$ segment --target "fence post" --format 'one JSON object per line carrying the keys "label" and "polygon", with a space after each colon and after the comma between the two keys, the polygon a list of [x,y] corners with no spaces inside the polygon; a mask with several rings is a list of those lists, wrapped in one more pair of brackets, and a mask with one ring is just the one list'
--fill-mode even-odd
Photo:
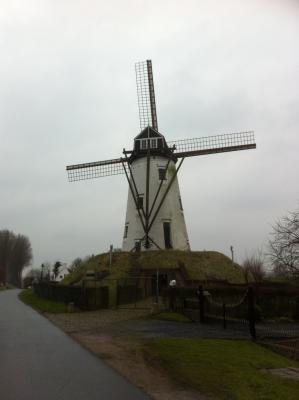
{"label": "fence post", "polygon": [[183,297],[182,302],[182,314],[185,314],[186,303],[186,299],[187,298]]}
{"label": "fence post", "polygon": [[251,286],[249,287],[248,288],[248,313],[249,329],[252,339],[255,340],[256,338],[255,319],[255,308],[254,291],[252,286]]}
{"label": "fence post", "polygon": [[204,313],[204,293],[203,286],[199,284],[197,294],[198,294],[199,308],[199,317],[200,323],[204,323],[205,318]]}
{"label": "fence post", "polygon": [[176,311],[175,308],[176,290],[176,288],[171,286],[169,288],[169,299],[170,297],[169,306],[171,312]]}
{"label": "fence post", "polygon": [[86,286],[86,282],[84,278],[82,281],[81,287],[82,301],[82,306],[86,311],[87,307],[87,298],[86,300],[87,295]]}
{"label": "fence post", "polygon": [[136,278],[135,285],[135,301],[134,304],[135,302],[134,307],[136,309],[137,295],[137,280]]}
{"label": "fence post", "polygon": [[226,303],[223,303],[223,329],[226,329]]}

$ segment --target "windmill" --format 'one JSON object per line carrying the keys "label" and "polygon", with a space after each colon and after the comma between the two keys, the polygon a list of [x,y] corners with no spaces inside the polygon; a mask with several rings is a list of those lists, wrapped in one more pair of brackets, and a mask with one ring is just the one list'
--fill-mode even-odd
{"label": "windmill", "polygon": [[203,155],[243,150],[256,148],[253,131],[251,131],[168,142],[158,129],[152,65],[150,59],[135,65],[140,124],[140,133],[135,137],[133,150],[123,150],[123,156],[119,158],[75,165],[66,166],[69,182],[121,174],[125,174],[129,187],[122,251],[133,251],[163,249],[173,249],[186,250],[190,249],[177,175],[185,158]]}

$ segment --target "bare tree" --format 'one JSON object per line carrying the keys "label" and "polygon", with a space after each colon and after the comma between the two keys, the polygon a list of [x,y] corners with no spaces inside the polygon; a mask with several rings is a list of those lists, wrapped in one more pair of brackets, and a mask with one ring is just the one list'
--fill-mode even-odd
{"label": "bare tree", "polygon": [[12,250],[8,271],[8,281],[13,284],[17,286],[21,286],[21,276],[23,268],[29,265],[32,259],[32,250],[30,242],[27,236],[22,235],[18,234],[15,238]]}
{"label": "bare tree", "polygon": [[0,233],[0,282],[4,282],[4,284],[7,280],[7,272],[11,257],[12,250],[15,238],[15,237],[14,233],[8,230],[1,230]]}
{"label": "bare tree", "polygon": [[258,251],[250,256],[246,257],[243,263],[243,270],[245,281],[248,283],[250,279],[250,275],[252,277],[256,283],[260,283],[264,280],[266,273],[264,259],[263,255],[261,250],[258,250]]}
{"label": "bare tree", "polygon": [[53,268],[53,273],[54,279],[56,279],[59,273],[59,270],[62,265],[63,264],[59,261],[56,261]]}
{"label": "bare tree", "polygon": [[251,276],[249,264],[250,264],[248,258],[246,258],[243,263],[243,274],[246,285],[247,284],[251,281]]}
{"label": "bare tree", "polygon": [[36,280],[40,280],[41,270],[38,268],[31,268],[26,274],[23,279],[23,287],[27,288],[28,287],[32,285]]}
{"label": "bare tree", "polygon": [[0,233],[0,280],[4,282],[6,281],[12,284],[17,286],[21,286],[21,275],[23,268],[30,264],[32,257],[32,252],[31,245],[29,239],[25,236],[20,234],[16,235],[12,232],[7,230],[2,230]]}
{"label": "bare tree", "polygon": [[299,210],[288,214],[281,219],[277,221],[273,228],[273,229],[269,243],[269,255],[274,267],[274,271],[279,272],[279,274],[285,274],[286,276],[299,277]]}
{"label": "bare tree", "polygon": [[37,278],[35,279],[40,279],[40,275],[41,271],[39,268],[31,268],[26,274],[24,278],[28,277]]}
{"label": "bare tree", "polygon": [[41,265],[41,278],[39,278],[43,281],[50,281],[51,275],[51,265],[48,261],[44,261]]}
{"label": "bare tree", "polygon": [[73,272],[83,264],[83,260],[79,257],[78,257],[74,259],[68,268],[67,268],[69,273]]}

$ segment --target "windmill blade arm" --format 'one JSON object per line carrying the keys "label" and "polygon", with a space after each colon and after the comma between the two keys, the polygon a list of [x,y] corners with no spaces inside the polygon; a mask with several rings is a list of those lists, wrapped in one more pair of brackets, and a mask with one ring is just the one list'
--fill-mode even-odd
{"label": "windmill blade arm", "polygon": [[189,139],[172,142],[168,142],[169,147],[175,146],[174,154],[178,157],[187,157],[218,153],[236,151],[252,149],[256,148],[253,131],[249,131],[245,132],[235,133],[198,138]]}
{"label": "windmill blade arm", "polygon": [[150,126],[157,131],[158,131],[157,115],[156,108],[155,92],[154,87],[152,64],[150,59],[145,61],[136,63],[135,66],[136,77],[137,93],[139,112],[140,123],[140,127],[141,131],[148,126]]}
{"label": "windmill blade arm", "polygon": [[106,160],[101,161],[72,165],[67,166],[66,168],[68,175],[68,179],[70,182],[75,181],[91,179],[96,178],[113,175],[124,174],[124,166],[126,169],[127,160],[123,158],[116,159]]}

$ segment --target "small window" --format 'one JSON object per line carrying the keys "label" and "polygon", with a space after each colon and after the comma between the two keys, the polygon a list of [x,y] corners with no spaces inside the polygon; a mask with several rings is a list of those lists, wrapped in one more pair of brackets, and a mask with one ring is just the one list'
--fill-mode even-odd
{"label": "small window", "polygon": [[162,138],[158,138],[157,140],[158,146],[159,148],[163,148],[164,146],[163,139]]}
{"label": "small window", "polygon": [[142,141],[141,139],[141,149],[147,149],[147,139],[143,139]]}
{"label": "small window", "polygon": [[143,207],[143,195],[139,195],[137,198],[137,207],[138,209],[142,209]]}
{"label": "small window", "polygon": [[124,238],[127,238],[128,232],[128,224],[126,224],[125,227],[124,234]]}
{"label": "small window", "polygon": [[159,180],[166,180],[166,168],[164,167],[158,167]]}
{"label": "small window", "polygon": [[151,148],[157,148],[157,139],[151,139]]}

